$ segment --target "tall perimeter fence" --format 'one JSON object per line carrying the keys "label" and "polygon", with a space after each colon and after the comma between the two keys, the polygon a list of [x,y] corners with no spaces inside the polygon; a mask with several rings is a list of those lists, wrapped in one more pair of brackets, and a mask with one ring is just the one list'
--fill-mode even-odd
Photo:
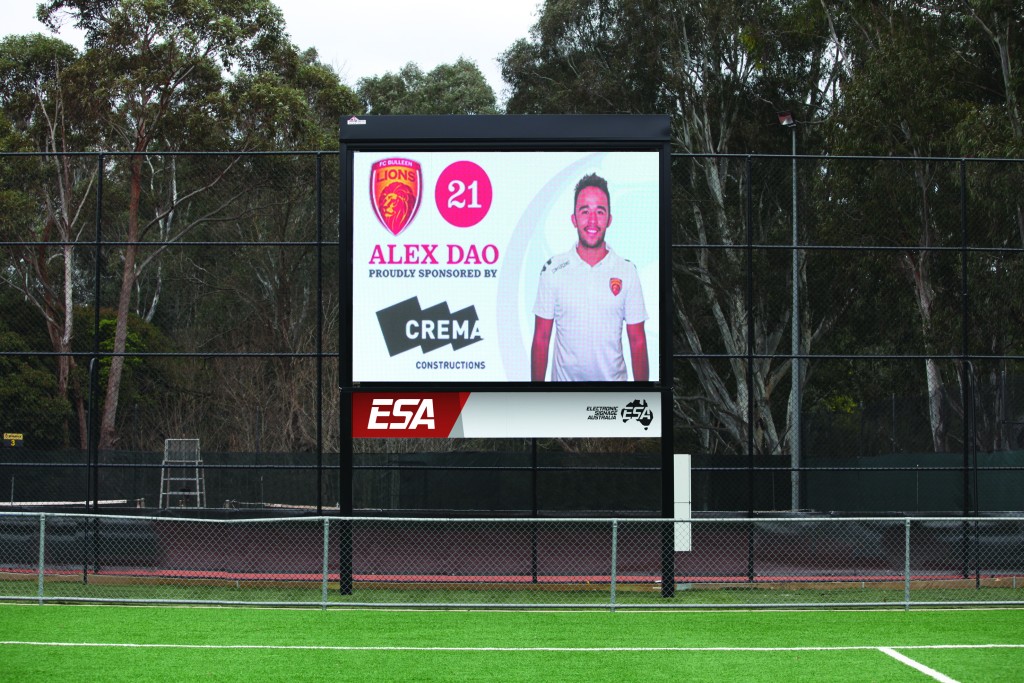
{"label": "tall perimeter fence", "polygon": [[[348,283],[339,282],[339,181],[337,153],[321,153],[0,155],[0,431],[0,506],[9,511],[131,514],[161,528],[150,516],[246,518],[321,515],[339,509],[342,469],[352,468],[354,514],[397,517],[644,518],[660,514],[660,446],[657,440],[470,440],[341,442],[338,349]],[[714,528],[728,528],[722,517],[893,516],[899,539],[904,516],[967,517],[1020,514],[1024,472],[1024,160],[675,154],[672,159],[673,366],[661,371],[674,385],[674,452],[692,454],[692,508]],[[167,439],[199,440],[204,504],[162,497]],[[60,528],[83,522],[52,517]]]}
{"label": "tall perimeter fence", "polygon": [[[261,604],[332,607],[349,606],[543,607],[636,608],[865,606],[916,607],[934,605],[1024,604],[1024,519],[1017,517],[972,518],[706,519],[679,522],[660,519],[461,519],[308,517],[287,519],[232,520],[16,513],[0,515],[0,601]],[[673,590],[665,591],[662,585],[662,542],[666,530],[675,537]]]}

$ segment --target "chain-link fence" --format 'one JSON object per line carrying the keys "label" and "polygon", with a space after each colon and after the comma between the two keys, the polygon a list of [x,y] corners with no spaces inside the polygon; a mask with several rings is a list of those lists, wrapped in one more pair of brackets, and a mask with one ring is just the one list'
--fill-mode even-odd
{"label": "chain-link fence", "polygon": [[49,602],[196,603],[340,606],[678,608],[708,607],[891,606],[1024,604],[1024,518],[913,518],[699,519],[680,521],[657,519],[582,519],[548,520],[307,517],[302,519],[208,520],[165,517],[7,513],[0,515],[0,600]]}
{"label": "chain-link fence", "polygon": [[[165,439],[200,439],[207,509],[231,509],[239,515],[330,510],[344,498],[342,471],[352,457],[354,508],[367,512],[656,516],[661,509],[659,445],[611,440],[481,441],[396,444],[341,443],[338,351],[347,285],[339,282],[339,170],[336,152],[264,154],[193,153],[138,155],[124,154],[0,155],[4,191],[0,212],[0,432],[0,506],[21,509],[64,503],[119,508],[160,508],[161,462]],[[1018,492],[1024,485],[1024,211],[1020,195],[1024,160],[991,160],[677,155],[672,158],[672,368],[675,417],[672,451],[694,455],[694,510],[751,515],[759,511],[956,514],[1021,510]]]}

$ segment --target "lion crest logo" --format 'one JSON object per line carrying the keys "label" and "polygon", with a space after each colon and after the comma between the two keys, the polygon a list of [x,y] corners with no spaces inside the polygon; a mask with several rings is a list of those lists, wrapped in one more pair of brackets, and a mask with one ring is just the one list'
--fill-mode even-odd
{"label": "lion crest logo", "polygon": [[397,236],[407,229],[415,217],[420,205],[422,193],[422,172],[420,163],[409,159],[399,158],[388,158],[376,162],[371,166],[370,186],[371,200],[376,217],[388,231]]}
{"label": "lion crest logo", "polygon": [[610,289],[613,295],[618,296],[622,289],[622,280],[619,278],[610,278],[609,283]]}

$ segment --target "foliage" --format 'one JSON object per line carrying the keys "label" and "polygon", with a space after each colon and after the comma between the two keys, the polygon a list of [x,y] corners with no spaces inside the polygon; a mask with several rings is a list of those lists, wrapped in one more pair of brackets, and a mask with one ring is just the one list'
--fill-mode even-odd
{"label": "foliage", "polygon": [[368,113],[378,115],[418,114],[423,115],[468,114],[497,114],[495,95],[476,64],[463,57],[452,64],[441,64],[425,74],[416,64],[410,62],[396,73],[389,72],[379,76],[360,79],[357,89]]}
{"label": "foliage", "polygon": [[[1021,355],[1023,214],[1021,165],[965,161],[969,296],[960,293],[964,266],[956,251],[965,235],[960,220],[960,161],[840,160],[838,155],[1019,156],[1024,153],[1022,124],[1024,16],[1019,0],[940,0],[876,3],[853,0],[727,0],[715,3],[641,0],[546,0],[529,35],[507,47],[500,59],[509,90],[508,113],[668,113],[672,122],[673,161],[674,278],[676,410],[679,449],[718,455],[747,450],[747,399],[754,399],[755,451],[770,456],[792,449],[795,423],[790,406],[790,290],[800,288],[800,352],[840,356],[910,353],[914,361],[832,359],[806,363],[800,381],[804,408],[850,416],[895,395],[925,395],[933,451],[959,447],[964,381],[976,382],[986,415],[1000,415],[998,386],[1014,363],[978,362],[970,377],[952,360],[966,343],[972,354]],[[317,343],[315,272],[336,269],[338,250],[313,248],[318,215],[313,156],[241,157],[239,151],[333,150],[340,117],[352,114],[494,114],[499,108],[477,65],[465,58],[425,71],[414,63],[348,87],[314,52],[290,44],[279,10],[268,0],[47,0],[38,13],[49,27],[68,20],[87,32],[83,52],[44,34],[0,39],[0,150],[48,152],[48,157],[6,157],[0,167],[0,239],[38,241],[32,246],[5,245],[1,285],[35,312],[6,344],[53,350],[55,359],[11,365],[18,387],[48,397],[55,419],[68,444],[84,441],[86,375],[67,351],[92,349],[93,217],[102,212],[101,292],[104,348],[115,355],[104,367],[105,448],[118,441],[140,447],[117,404],[137,406],[148,434],[201,428],[225,448],[313,450],[316,366],[306,357],[163,360],[131,356],[138,349],[309,354]],[[791,191],[798,193],[799,241],[811,245],[883,245],[884,250],[801,250],[795,284],[790,270]],[[332,242],[337,218],[336,161],[326,155],[321,223]],[[336,348],[344,293],[328,275],[323,303],[329,325],[321,341]],[[788,157],[748,160],[733,153],[789,153],[792,132],[777,125],[779,110],[793,111],[800,155],[795,178]],[[994,417],[978,437],[986,448],[1006,448],[1013,438]],[[748,264],[756,284],[749,310],[745,292],[747,227],[757,248]],[[54,151],[140,152],[80,160]],[[752,318],[755,360],[747,378],[747,324]],[[338,419],[327,420],[328,442],[337,449]],[[218,150],[219,156],[171,155],[174,150]],[[602,445],[582,441],[558,447],[589,452]],[[99,170],[103,170],[103,205],[93,205]],[[223,247],[226,241],[273,243],[271,247]],[[328,411],[339,411],[337,391],[325,389]],[[336,386],[337,366],[328,363],[324,386]],[[37,373],[53,373],[52,387]]]}
{"label": "foliage", "polygon": [[336,145],[338,122],[342,116],[361,112],[362,107],[358,97],[351,89],[340,83],[338,76],[331,68],[319,62],[317,52],[312,49],[301,52],[290,48],[275,54],[271,69],[239,75],[228,88],[228,95],[235,110],[239,129],[247,131],[252,146],[265,149],[290,150],[310,150],[327,149]]}
{"label": "foliage", "polygon": [[31,355],[46,345],[45,338],[32,333],[41,328],[24,324],[36,318],[30,306],[9,296],[0,296],[0,351],[27,355],[0,355],[0,427],[0,431],[21,433],[25,436],[24,446],[38,448],[55,448],[64,445],[66,424],[71,412],[70,403],[58,394],[56,384],[57,380],[50,363],[41,355]]}

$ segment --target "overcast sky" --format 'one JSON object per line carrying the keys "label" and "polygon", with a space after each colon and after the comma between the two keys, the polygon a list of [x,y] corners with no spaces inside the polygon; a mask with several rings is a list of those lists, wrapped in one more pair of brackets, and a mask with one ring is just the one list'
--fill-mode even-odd
{"label": "overcast sky", "polygon": [[[283,11],[288,32],[300,48],[315,47],[323,62],[335,68],[344,82],[353,87],[359,78],[397,70],[411,60],[427,71],[442,63],[452,63],[462,56],[476,62],[501,101],[504,88],[496,58],[517,39],[527,37],[529,29],[536,21],[537,6],[541,0],[505,0],[493,3],[476,0],[391,0],[387,3],[319,0],[273,0]],[[5,35],[46,31],[35,18],[36,0],[0,0],[0,29]],[[69,28],[60,35],[65,40],[81,48],[82,36]]]}

